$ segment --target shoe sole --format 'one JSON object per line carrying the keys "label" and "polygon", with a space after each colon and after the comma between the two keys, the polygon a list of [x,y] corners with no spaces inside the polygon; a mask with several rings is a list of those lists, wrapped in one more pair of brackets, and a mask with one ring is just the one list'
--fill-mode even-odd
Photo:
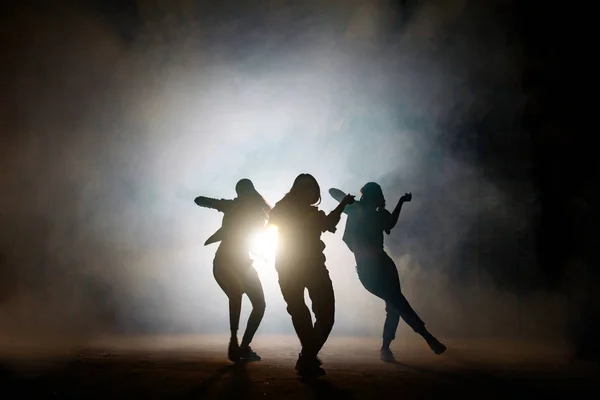
{"label": "shoe sole", "polygon": [[248,358],[240,357],[239,361],[252,362],[258,362],[262,360],[262,358]]}
{"label": "shoe sole", "polygon": [[430,341],[427,341],[427,343],[430,348],[436,355],[440,355],[447,351],[447,346],[444,345],[438,341],[434,340],[432,340],[430,345]]}

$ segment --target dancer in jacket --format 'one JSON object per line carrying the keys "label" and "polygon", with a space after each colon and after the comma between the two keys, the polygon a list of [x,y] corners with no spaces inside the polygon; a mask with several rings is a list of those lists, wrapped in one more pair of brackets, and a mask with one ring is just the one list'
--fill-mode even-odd
{"label": "dancer in jacket", "polygon": [[[195,202],[198,206],[213,209],[223,213],[222,227],[205,242],[205,246],[220,241],[213,263],[213,273],[217,282],[229,299],[230,326],[231,334],[228,350],[228,358],[234,362],[239,360],[252,361],[260,361],[260,356],[251,349],[250,344],[259,326],[265,311],[265,300],[262,284],[249,256],[250,246],[250,239],[254,233],[264,228],[271,207],[256,190],[252,182],[248,179],[242,179],[237,183],[235,189],[238,196],[234,199],[216,199],[200,196],[195,198]],[[253,308],[248,320],[247,326],[240,345],[238,341],[237,333],[239,325],[243,293],[247,295],[252,304]]]}
{"label": "dancer in jacket", "polygon": [[[408,193],[401,197],[392,214],[385,209],[385,200],[381,187],[377,183],[369,182],[362,187],[360,200],[349,206],[345,207],[344,212],[348,216],[343,240],[355,256],[357,273],[360,281],[369,292],[385,301],[387,314],[383,330],[383,341],[380,353],[381,360],[388,362],[394,361],[394,356],[390,349],[390,344],[395,338],[396,331],[401,317],[416,333],[423,337],[434,353],[440,354],[446,351],[446,346],[437,340],[425,327],[424,323],[410,305],[402,292],[398,272],[395,264],[383,248],[383,231],[389,235],[392,229],[396,226],[403,204],[411,201],[412,195]],[[333,188],[328,191],[334,199],[341,202],[347,195],[341,190]]]}
{"label": "dancer in jacket", "polygon": [[[323,232],[334,232],[344,207],[354,201],[353,196],[345,196],[338,207],[328,215],[317,208],[321,198],[319,185],[311,174],[301,174],[295,180],[290,191],[274,206],[268,222],[278,228],[278,246],[275,265],[279,278],[279,284],[296,332],[301,343],[302,349],[296,365],[299,374],[303,376],[317,376],[325,373],[317,356],[327,339],[334,325],[335,301],[333,288],[325,262],[324,250],[325,246],[320,237]],[[304,296],[305,289],[308,290],[316,320],[313,326],[310,312],[305,303]]]}

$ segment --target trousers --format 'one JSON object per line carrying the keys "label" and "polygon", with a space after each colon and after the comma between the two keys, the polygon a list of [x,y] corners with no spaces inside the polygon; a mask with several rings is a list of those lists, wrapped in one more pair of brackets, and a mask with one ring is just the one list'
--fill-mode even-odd
{"label": "trousers", "polygon": [[362,284],[369,292],[385,301],[386,317],[383,330],[383,339],[386,341],[391,341],[395,339],[396,331],[401,317],[416,333],[424,333],[425,329],[425,324],[411,306],[403,294],[401,288],[398,271],[394,262],[385,251],[381,250],[382,251],[358,262],[356,267],[359,279]]}
{"label": "trousers", "polygon": [[[335,299],[333,287],[328,271],[324,264],[302,268],[302,272],[298,273],[299,268],[290,268],[291,271],[279,271],[279,283],[283,297],[287,305],[287,310],[292,319],[293,325],[302,346],[302,356],[316,357],[328,338],[334,325],[335,313]],[[312,305],[312,310],[315,316],[315,322],[313,326],[312,317],[304,299],[305,290],[308,290]]]}
{"label": "trousers", "polygon": [[230,327],[232,334],[238,331],[241,312],[242,300],[243,294],[246,294],[252,304],[252,309],[242,341],[243,344],[248,345],[252,340],[261,322],[265,312],[266,306],[263,288],[257,272],[252,265],[252,262],[249,257],[234,257],[228,254],[218,252],[213,263],[213,274],[218,284],[225,293],[229,299]]}

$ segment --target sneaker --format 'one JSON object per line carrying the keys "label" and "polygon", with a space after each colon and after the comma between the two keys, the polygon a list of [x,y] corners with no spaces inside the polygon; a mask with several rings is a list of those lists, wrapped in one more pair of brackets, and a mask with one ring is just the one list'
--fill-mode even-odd
{"label": "sneaker", "polygon": [[237,362],[239,359],[240,351],[239,346],[237,340],[232,340],[229,342],[228,351],[228,359],[233,362]]}
{"label": "sneaker", "polygon": [[[295,369],[298,370],[301,363],[301,359],[302,359],[301,355],[300,355],[295,366]],[[316,361],[317,366],[321,367],[323,363],[322,362],[317,356]]]}
{"label": "sneaker", "polygon": [[380,359],[385,362],[390,363],[392,363],[396,361],[396,360],[392,351],[388,348],[382,348],[380,351]]}
{"label": "sneaker", "polygon": [[307,378],[317,377],[325,375],[326,373],[322,367],[321,369],[322,362],[317,358],[310,359],[302,356],[302,354],[300,354],[296,364],[295,368],[300,376]]}
{"label": "sneaker", "polygon": [[[299,357],[296,363],[295,368],[297,371],[300,367],[300,365],[303,361],[303,357],[301,352],[299,355]],[[314,362],[316,362],[317,366],[321,367],[323,363],[322,362],[318,357],[314,357]]]}
{"label": "sneaker", "polygon": [[443,353],[447,350],[447,347],[443,344],[436,338],[434,336],[430,335],[430,336],[424,338],[429,346],[433,352],[437,355],[439,355]]}
{"label": "sneaker", "polygon": [[261,361],[261,357],[255,352],[252,350],[250,346],[244,346],[239,349],[239,357],[241,360],[248,361]]}

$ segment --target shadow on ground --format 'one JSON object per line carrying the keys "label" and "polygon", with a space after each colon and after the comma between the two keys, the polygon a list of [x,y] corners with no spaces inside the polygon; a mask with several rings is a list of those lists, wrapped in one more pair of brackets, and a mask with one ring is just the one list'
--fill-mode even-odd
{"label": "shadow on ground", "polygon": [[247,363],[237,363],[220,368],[216,372],[190,391],[187,397],[191,399],[199,399],[204,398],[209,394],[214,394],[210,398],[223,399],[246,399],[253,390],[253,385],[249,373]]}
{"label": "shadow on ground", "polygon": [[350,392],[346,390],[341,389],[335,386],[326,380],[328,378],[324,377],[314,380],[302,381],[309,390],[312,398],[317,399],[342,399],[353,400],[357,398]]}

